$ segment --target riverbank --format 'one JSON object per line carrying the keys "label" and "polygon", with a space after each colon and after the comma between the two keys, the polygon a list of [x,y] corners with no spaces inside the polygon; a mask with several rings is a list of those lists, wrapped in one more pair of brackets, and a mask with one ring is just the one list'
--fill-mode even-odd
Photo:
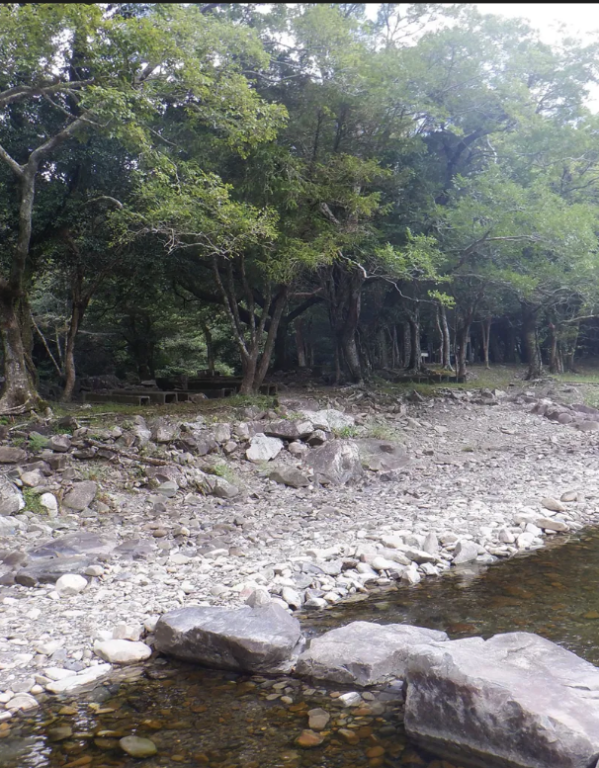
{"label": "riverbank", "polygon": [[[349,419],[346,425],[331,428],[328,443],[353,443],[365,439],[405,446],[394,470],[356,470],[355,482],[345,485],[318,486],[305,457],[313,452],[305,437],[286,442],[276,458],[258,463],[246,460],[251,434],[241,425],[270,424],[283,416],[288,424],[298,421],[298,411],[289,405],[278,412],[227,412],[211,418],[191,413],[148,427],[148,445],[154,448],[138,454],[169,463],[156,466],[102,449],[104,458],[79,458],[91,439],[135,456],[136,442],[128,438],[146,429],[140,420],[106,419],[102,427],[74,427],[63,468],[44,476],[44,467],[36,469],[47,482],[41,487],[56,497],[60,511],[53,516],[33,512],[2,518],[15,524],[11,532],[5,522],[0,542],[4,563],[0,596],[0,701],[5,708],[0,718],[32,705],[55,681],[109,670],[94,651],[95,642],[120,638],[152,644],[152,631],[159,614],[187,605],[240,605],[256,586],[264,587],[291,608],[330,606],[352,595],[399,582],[406,586],[456,567],[471,568],[541,546],[556,531],[576,531],[598,522],[597,432],[579,431],[530,413],[530,398],[483,394],[473,389],[470,395],[455,391],[432,399],[409,398],[404,403],[388,393],[365,395],[351,391],[326,402],[330,394],[313,393],[319,411],[332,405]],[[35,561],[26,554],[46,541],[62,542],[70,535],[69,557],[80,557],[85,586],[69,595],[54,584],[6,584]],[[224,498],[201,494],[190,479],[197,470],[204,474],[209,460],[218,473]],[[65,506],[75,481],[96,484],[94,498],[80,511]],[[273,466],[302,473],[308,484],[294,489],[270,479]],[[198,456],[197,445],[203,440],[217,444],[205,457]],[[181,431],[181,424],[198,424],[197,430]],[[286,393],[284,402],[306,393]]]}

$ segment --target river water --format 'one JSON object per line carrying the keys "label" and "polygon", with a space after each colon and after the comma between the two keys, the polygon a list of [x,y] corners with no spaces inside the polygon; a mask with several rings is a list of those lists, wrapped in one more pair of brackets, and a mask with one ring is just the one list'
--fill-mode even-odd
{"label": "river water", "polygon": [[[450,763],[418,751],[403,735],[401,702],[392,690],[373,699],[367,693],[356,707],[342,706],[343,689],[327,686],[310,687],[309,683],[284,677],[269,679],[216,672],[160,660],[143,668],[121,670],[119,676],[85,694],[46,703],[36,711],[0,725],[0,768],[175,768],[179,766],[204,766],[208,768],[380,768],[453,767]],[[557,540],[543,550],[478,570],[468,567],[410,588],[396,588],[301,618],[309,636],[357,619],[386,623],[399,622],[446,630],[452,638],[519,630],[535,632],[560,644],[599,666],[599,531],[591,531],[565,542]],[[308,712],[318,707],[330,715],[319,745],[306,749],[295,741],[308,726]],[[118,739],[133,734],[153,740],[159,752],[141,761],[123,754]]]}

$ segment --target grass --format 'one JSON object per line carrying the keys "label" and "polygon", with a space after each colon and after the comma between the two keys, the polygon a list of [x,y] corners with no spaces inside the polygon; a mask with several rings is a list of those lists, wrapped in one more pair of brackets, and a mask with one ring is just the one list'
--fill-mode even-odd
{"label": "grass", "polygon": [[222,478],[233,485],[239,486],[241,483],[239,478],[229,465],[223,462],[222,462],[206,467],[206,472]]}
{"label": "grass", "polygon": [[26,487],[22,489],[22,493],[25,504],[25,509],[35,514],[45,514],[46,510],[41,503],[41,496],[33,491],[33,489]]}
{"label": "grass", "polygon": [[28,448],[33,451],[38,451],[42,450],[48,446],[49,442],[48,438],[44,436],[34,432],[29,435]]}
{"label": "grass", "polygon": [[360,435],[361,431],[359,427],[351,425],[347,425],[338,429],[333,429],[333,433],[334,433],[336,437],[346,439],[358,437]]}

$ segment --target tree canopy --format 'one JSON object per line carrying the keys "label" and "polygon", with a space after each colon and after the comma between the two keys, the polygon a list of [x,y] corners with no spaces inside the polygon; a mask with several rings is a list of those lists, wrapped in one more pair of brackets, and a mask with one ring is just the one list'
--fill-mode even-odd
{"label": "tree canopy", "polygon": [[528,362],[531,377],[572,364],[580,341],[591,334],[599,308],[599,122],[588,106],[589,89],[597,82],[597,48],[566,39],[550,49],[525,22],[482,15],[469,5],[382,3],[373,19],[362,4],[24,4],[8,3],[0,6],[0,331],[4,377],[0,413],[15,413],[37,406],[40,394],[72,398],[79,376],[110,372],[132,380],[219,367],[242,374],[244,392],[256,391],[271,368],[324,366],[335,381],[361,382],[378,369],[421,369],[423,344],[432,359],[465,375],[468,359]]}

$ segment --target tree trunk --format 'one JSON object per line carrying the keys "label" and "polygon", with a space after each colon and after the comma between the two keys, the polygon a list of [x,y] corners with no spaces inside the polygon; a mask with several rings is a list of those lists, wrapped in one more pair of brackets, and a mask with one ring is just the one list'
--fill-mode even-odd
{"label": "tree trunk", "polygon": [[35,407],[39,404],[39,398],[28,373],[21,326],[19,322],[18,298],[8,286],[4,285],[0,288],[0,330],[2,341],[5,380],[3,393],[0,399],[0,414],[22,413]]}
{"label": "tree trunk", "polygon": [[65,383],[62,398],[63,402],[71,402],[76,379],[75,356],[75,344],[76,338],[83,316],[84,308],[78,304],[74,303],[72,307],[71,316],[69,327],[67,334],[64,361],[64,367]]}
{"label": "tree trunk", "polygon": [[398,338],[397,325],[394,324],[391,329],[392,339],[392,360],[391,365],[394,370],[400,367],[400,351]]}
{"label": "tree trunk", "polygon": [[212,334],[208,325],[204,322],[201,322],[201,327],[206,346],[206,353],[208,372],[210,376],[214,376],[216,359],[215,354]]}
{"label": "tree trunk", "polygon": [[251,395],[254,391],[254,381],[256,373],[256,369],[258,356],[258,348],[256,347],[250,354],[243,358],[242,363],[242,380],[239,392],[242,395]]}
{"label": "tree trunk", "polygon": [[274,347],[274,369],[277,371],[283,371],[288,370],[289,366],[288,351],[288,344],[289,322],[283,318],[279,325]]}
{"label": "tree trunk", "polygon": [[562,372],[561,365],[561,359],[559,351],[559,345],[557,329],[554,323],[550,322],[548,326],[549,332],[549,371],[554,374]]}
{"label": "tree trunk", "polygon": [[297,357],[297,364],[299,369],[305,368],[307,364],[306,348],[304,342],[303,321],[298,319],[294,322]]}
{"label": "tree trunk", "polygon": [[568,372],[573,373],[579,373],[574,363],[579,333],[579,325],[577,324],[574,326],[570,326],[567,340],[564,344],[563,363],[563,369]]}
{"label": "tree trunk", "polygon": [[440,305],[440,321],[443,339],[443,350],[442,367],[446,370],[453,370],[451,363],[451,344],[450,331],[447,319],[447,315],[445,305]]}
{"label": "tree trunk", "polygon": [[524,304],[522,306],[522,338],[528,366],[527,377],[528,380],[539,378],[542,374],[542,360],[537,337],[537,318],[536,311]]}
{"label": "tree trunk", "polygon": [[456,330],[456,369],[458,379],[464,379],[467,374],[466,357],[468,341],[470,333],[470,321],[464,321]]}
{"label": "tree trunk", "polygon": [[491,328],[492,318],[488,316],[483,322],[482,327],[482,331],[483,353],[485,366],[488,370],[490,367],[490,358],[489,360],[490,342]]}
{"label": "tree trunk", "polygon": [[[269,368],[276,337],[287,300],[288,290],[288,286],[281,286],[275,299],[273,307],[268,331],[262,354],[257,362],[252,388],[254,392],[257,392],[262,384]],[[256,344],[260,343],[259,337]],[[267,308],[263,309],[266,313]]]}
{"label": "tree trunk", "polygon": [[402,327],[402,352],[403,356],[402,365],[403,369],[408,369],[410,365],[412,347],[411,340],[411,331],[409,322],[405,322]]}
{"label": "tree trunk", "polygon": [[409,370],[415,372],[419,372],[422,368],[420,325],[420,313],[418,305],[415,310],[408,315],[408,320],[410,335],[410,345]]}

